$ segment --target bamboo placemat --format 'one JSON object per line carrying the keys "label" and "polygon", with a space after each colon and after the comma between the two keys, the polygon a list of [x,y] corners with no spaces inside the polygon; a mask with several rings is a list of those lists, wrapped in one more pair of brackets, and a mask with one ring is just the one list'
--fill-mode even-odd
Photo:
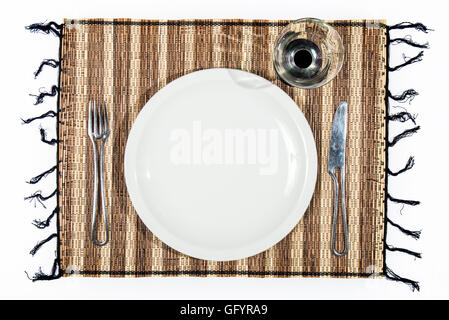
{"label": "bamboo placemat", "polygon": [[[386,104],[386,58],[387,30],[383,21],[330,21],[341,35],[346,51],[345,63],[339,75],[327,85],[313,90],[304,90],[290,87],[277,78],[272,61],[272,50],[277,34],[289,21],[233,20],[203,20],[151,21],[118,19],[114,20],[66,20],[62,32],[60,88],[60,106],[58,130],[58,205],[60,211],[58,225],[60,268],[66,274],[77,274],[89,276],[173,276],[182,275],[205,276],[310,276],[365,277],[382,272],[384,263],[385,168]],[[124,179],[123,159],[128,133],[138,113],[152,95],[170,82],[185,74],[207,68],[235,68],[255,73],[273,82],[293,98],[309,122],[317,143],[319,171],[315,193],[308,209],[301,221],[287,237],[270,249],[250,258],[228,262],[213,262],[191,258],[172,249],[155,237],[140,220],[130,201]],[[91,143],[87,135],[87,102],[93,98],[106,101],[113,130],[106,146],[105,165],[106,194],[111,233],[110,243],[104,247],[95,247],[90,238],[92,198],[92,156]],[[349,222],[349,250],[346,257],[338,258],[332,255],[330,249],[333,198],[331,178],[327,172],[327,160],[332,120],[336,107],[341,99],[349,102],[346,174],[347,211]]]}

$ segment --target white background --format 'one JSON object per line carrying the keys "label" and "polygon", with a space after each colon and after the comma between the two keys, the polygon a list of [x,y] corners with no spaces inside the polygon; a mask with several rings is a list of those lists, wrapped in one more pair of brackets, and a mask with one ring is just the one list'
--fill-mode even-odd
{"label": "white background", "polygon": [[[447,10],[442,7],[443,1],[299,1],[247,1],[237,0],[215,1],[82,1],[13,1],[3,5],[1,12],[1,69],[0,130],[1,134],[0,181],[1,220],[0,225],[0,298],[141,298],[174,299],[249,299],[348,298],[352,299],[381,298],[449,298],[447,269],[449,261],[448,257],[449,217],[447,202],[448,196],[448,149],[449,107],[447,102],[448,42]],[[55,281],[33,283],[27,279],[24,270],[33,273],[40,264],[48,272],[54,255],[54,244],[47,245],[33,257],[27,253],[36,242],[53,232],[55,224],[41,232],[31,225],[33,218],[45,218],[55,206],[54,198],[47,202],[47,210],[23,201],[24,197],[39,188],[47,195],[55,189],[54,173],[38,186],[24,183],[28,179],[54,165],[56,148],[39,142],[39,121],[22,126],[20,119],[40,114],[55,106],[56,98],[47,98],[43,105],[35,106],[29,94],[56,83],[57,71],[47,67],[36,81],[32,74],[43,58],[57,58],[58,38],[26,32],[24,26],[35,22],[52,21],[62,22],[64,18],[117,17],[156,19],[200,18],[239,18],[294,19],[305,17],[333,19],[386,18],[391,25],[403,21],[421,22],[437,30],[427,35],[414,31],[396,32],[397,36],[411,34],[416,41],[429,41],[432,48],[425,53],[424,61],[391,75],[391,86],[393,93],[414,87],[421,94],[407,108],[418,115],[417,121],[423,127],[419,133],[398,143],[390,152],[390,167],[394,170],[400,169],[411,154],[415,156],[416,164],[412,170],[398,177],[391,177],[389,188],[393,195],[400,198],[418,199],[423,203],[416,207],[405,207],[400,215],[401,205],[390,204],[389,217],[411,230],[423,229],[422,237],[417,242],[390,228],[388,242],[393,245],[406,247],[423,253],[422,261],[400,253],[388,253],[388,264],[400,275],[419,280],[422,288],[420,293],[412,293],[406,285],[384,280],[353,280],[298,278],[288,279],[206,278],[147,278],[125,279],[66,278]],[[420,51],[407,49],[405,45],[392,46],[392,64],[401,62],[403,52],[410,56]],[[41,121],[50,138],[54,137],[54,118]],[[396,134],[412,125],[412,123],[393,125],[391,133]]]}

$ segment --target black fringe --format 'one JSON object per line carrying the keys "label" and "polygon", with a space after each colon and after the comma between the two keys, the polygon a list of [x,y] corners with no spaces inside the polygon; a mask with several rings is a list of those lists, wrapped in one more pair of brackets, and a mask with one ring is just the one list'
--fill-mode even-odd
{"label": "black fringe", "polygon": [[57,237],[57,233],[54,233],[50,235],[50,236],[43,240],[39,242],[33,247],[29,253],[33,256],[34,256],[41,247],[48,242],[52,240],[52,239]]}
{"label": "black fringe", "polygon": [[57,165],[54,166],[48,170],[30,179],[31,180],[26,182],[30,184],[35,184],[39,182],[41,179],[45,177],[49,174],[53,172],[57,169]]}
{"label": "black fringe", "polygon": [[43,229],[49,226],[51,221],[55,215],[59,212],[59,207],[56,207],[53,211],[47,218],[46,220],[35,220],[31,223],[35,226],[40,229]]}
{"label": "black fringe", "polygon": [[423,49],[429,49],[429,43],[427,42],[423,44],[420,44],[413,41],[410,36],[410,38],[397,38],[390,40],[390,44],[396,45],[397,44],[404,43],[410,46]]}
{"label": "black fringe", "polygon": [[386,219],[388,223],[389,223],[393,226],[400,230],[403,233],[417,240],[418,239],[420,238],[421,234],[421,230],[419,231],[411,231],[404,228],[398,224],[397,224],[392,221],[387,217]]}
{"label": "black fringe", "polygon": [[[59,60],[53,59],[44,59],[34,74],[35,79],[42,72],[45,66],[56,68],[60,67],[61,61],[61,54],[62,32],[63,24],[58,24],[53,21],[48,23],[37,23],[27,26],[26,29],[35,32],[42,32],[48,34],[52,33],[59,37]],[[26,276],[32,281],[45,280],[51,280],[59,278],[62,276],[59,263],[59,242],[58,235],[59,229],[58,222],[56,219],[57,227],[57,231],[35,245],[29,253],[34,256],[39,249],[48,242],[55,238],[57,239],[56,247],[56,257],[53,264],[52,269],[50,274],[45,274],[40,267],[38,271],[31,279],[26,272]],[[60,107],[59,100],[60,70],[59,68],[58,87],[54,84],[49,92],[41,90],[38,95],[30,95],[36,97],[35,105],[43,103],[45,97],[57,96],[58,112]],[[44,202],[58,194],[58,188],[47,196],[43,196],[41,191],[37,191],[31,195],[23,199],[27,200],[34,201],[34,206],[38,201],[45,208]],[[32,224],[38,228],[43,229],[49,226],[52,220],[59,212],[58,204],[51,214],[44,220],[34,220]],[[51,110],[39,116],[27,119],[22,119],[23,124],[27,124],[33,122],[34,120],[41,119],[48,117],[57,117],[58,113]],[[57,164],[48,170],[30,179],[28,183],[35,184],[55,170],[58,175],[57,168]],[[42,142],[52,145],[59,143],[57,139],[46,140],[46,132],[41,126],[39,130]],[[56,123],[56,131],[58,131],[58,120]],[[58,159],[55,161],[58,163]]]}
{"label": "black fringe", "polygon": [[402,23],[397,24],[392,26],[388,26],[388,30],[396,30],[411,29],[415,29],[422,32],[427,33],[434,30],[430,29],[423,24],[421,23],[402,22]]}
{"label": "black fringe", "polygon": [[57,115],[58,114],[54,111],[51,110],[39,116],[30,118],[28,119],[21,119],[23,123],[24,124],[28,124],[34,121],[35,120],[42,119],[48,117],[56,117]]}
{"label": "black fringe", "polygon": [[390,268],[386,267],[385,270],[385,274],[386,278],[390,280],[404,283],[410,286],[412,290],[413,291],[418,290],[416,291],[420,291],[420,289],[419,282],[415,281],[405,278],[402,277],[393,272]]}
{"label": "black fringe", "polygon": [[[390,67],[389,62],[389,46],[393,44],[399,44],[403,43],[415,48],[428,49],[429,47],[428,43],[421,44],[414,42],[410,36],[400,38],[390,39],[390,30],[415,29],[426,33],[431,30],[421,23],[416,23],[404,22],[388,27],[386,48],[387,52],[387,82],[386,86],[387,92],[385,99],[387,108],[386,142],[388,147],[394,146],[399,141],[404,138],[411,136],[419,130],[421,126],[416,126],[415,116],[405,110],[395,114],[389,114],[390,108],[389,99],[403,103],[412,101],[419,93],[413,89],[408,89],[398,95],[393,95],[388,88],[388,78],[389,72],[394,72],[399,70],[406,66],[423,60],[424,51],[419,52],[415,57],[409,58],[404,58],[405,62],[394,67]],[[416,252],[403,248],[392,247],[386,243],[388,224],[392,225],[403,233],[415,239],[419,239],[422,231],[412,231],[406,229],[389,219],[387,213],[387,200],[405,205],[410,205],[415,206],[420,204],[420,201],[398,199],[391,196],[388,192],[388,175],[397,176],[412,168],[415,164],[414,157],[411,156],[406,163],[405,167],[396,172],[392,172],[388,167],[388,148],[387,149],[386,156],[387,170],[385,190],[386,195],[385,204],[384,236],[383,240],[384,246],[384,258],[383,273],[387,279],[404,283],[410,286],[413,291],[421,289],[418,282],[400,276],[395,273],[387,266],[386,259],[386,250],[405,253],[411,255],[416,258],[421,258],[421,253]],[[389,141],[388,129],[389,121],[394,121],[405,122],[410,119],[416,127],[404,131]]]}
{"label": "black fringe", "polygon": [[45,129],[41,128],[40,127],[40,131],[41,141],[45,143],[50,145],[54,145],[58,143],[58,140],[56,139],[47,140],[46,137],[46,133]]}
{"label": "black fringe", "polygon": [[415,206],[420,204],[420,201],[412,200],[408,200],[398,199],[393,197],[389,194],[387,194],[387,198],[391,201],[397,203],[407,204],[408,205]]}
{"label": "black fringe", "polygon": [[51,274],[47,274],[43,273],[42,269],[40,267],[39,270],[33,277],[29,277],[28,273],[25,271],[26,274],[28,278],[29,279],[34,282],[39,281],[54,280],[59,278],[63,276],[59,267],[59,261],[57,257],[54,261],[52,269]]}
{"label": "black fringe", "polygon": [[387,243],[386,245],[386,249],[393,252],[400,252],[408,254],[413,256],[417,258],[422,258],[421,253],[416,252],[408,250],[409,249],[402,248],[398,248],[390,246]]}
{"label": "black fringe", "polygon": [[61,38],[61,31],[63,27],[63,24],[58,24],[52,21],[48,23],[35,23],[25,27],[28,30],[32,32],[42,32],[46,34],[48,34],[52,33],[57,36]]}
{"label": "black fringe", "polygon": [[388,96],[389,97],[394,100],[399,102],[403,102],[403,103],[408,101],[411,102],[415,97],[415,96],[419,95],[419,93],[413,89],[407,89],[409,90],[405,90],[402,94],[398,95],[394,95],[389,91],[387,92]]}
{"label": "black fringe", "polygon": [[43,196],[40,190],[37,191],[31,195],[24,198],[24,200],[30,200],[30,202],[34,201],[34,205],[36,206],[36,202],[38,202],[45,208],[46,208],[45,204],[43,202],[51,198],[57,194],[58,190],[56,188],[51,194],[47,196]]}
{"label": "black fringe", "polygon": [[59,88],[55,85],[53,85],[50,92],[43,91],[38,94],[39,95],[30,94],[30,96],[32,96],[36,97],[36,101],[35,101],[34,105],[37,105],[43,103],[45,97],[49,96],[52,97],[57,95],[59,91]]}
{"label": "black fringe", "polygon": [[397,71],[406,66],[417,62],[422,61],[424,55],[424,51],[422,51],[417,55],[407,60],[404,56],[404,58],[405,62],[394,67],[388,67],[388,71],[393,72]]}
{"label": "black fringe", "polygon": [[397,176],[401,174],[406,171],[410,170],[414,165],[415,163],[414,158],[412,155],[408,160],[404,168],[403,168],[396,172],[392,172],[388,167],[387,170],[388,174],[392,176]]}
{"label": "black fringe", "polygon": [[405,122],[409,120],[411,120],[416,126],[416,121],[415,121],[417,116],[405,111],[404,111],[394,114],[388,116],[388,120],[393,121]]}
{"label": "black fringe", "polygon": [[43,69],[44,66],[49,66],[53,68],[55,68],[59,67],[60,63],[58,60],[52,59],[44,59],[41,63],[39,67],[34,74],[35,78],[40,74]]}
{"label": "black fringe", "polygon": [[394,137],[392,141],[388,142],[388,146],[391,147],[395,145],[396,143],[404,138],[408,137],[412,135],[417,132],[420,128],[420,126],[416,126],[416,127],[409,129],[408,129]]}

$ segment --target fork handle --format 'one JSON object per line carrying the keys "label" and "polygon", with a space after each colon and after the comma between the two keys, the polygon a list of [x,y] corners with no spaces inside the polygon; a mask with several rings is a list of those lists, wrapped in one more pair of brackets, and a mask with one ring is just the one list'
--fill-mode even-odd
{"label": "fork handle", "polygon": [[[92,141],[94,157],[94,169],[93,208],[93,215],[91,233],[92,240],[96,246],[102,246],[106,245],[109,241],[109,230],[107,216],[105,201],[104,180],[104,139],[100,146],[100,165],[98,169],[98,156],[97,147],[94,141]],[[105,226],[106,236],[105,240],[101,243],[96,237],[96,232],[95,232],[97,221],[97,215],[96,208],[97,210],[98,192],[98,180],[100,180],[101,204],[101,208],[103,213],[103,217]]]}
{"label": "fork handle", "polygon": [[329,172],[333,180],[334,184],[334,198],[333,219],[332,230],[331,249],[334,255],[341,257],[346,255],[348,251],[348,234],[347,219],[345,201],[345,181],[344,166],[341,170],[341,194],[343,226],[344,226],[344,249],[342,252],[338,252],[335,248],[336,238],[336,230],[338,217],[339,197],[339,191],[340,187],[336,176],[334,172],[332,171]]}

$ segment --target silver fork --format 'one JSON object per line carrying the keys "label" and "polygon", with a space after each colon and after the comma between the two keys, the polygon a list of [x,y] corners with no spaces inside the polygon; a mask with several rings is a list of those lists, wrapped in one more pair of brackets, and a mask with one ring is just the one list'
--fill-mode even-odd
{"label": "silver fork", "polygon": [[[94,101],[93,103],[89,100],[88,127],[88,134],[92,142],[94,158],[94,177],[93,200],[93,214],[91,232],[92,241],[98,246],[103,246],[107,244],[109,240],[109,230],[105,202],[104,179],[104,149],[105,143],[110,133],[110,131],[105,104],[99,105]],[[103,242],[98,241],[95,234],[97,215],[96,208],[97,210],[98,180],[98,176],[100,176],[100,187],[103,216],[105,225],[106,237]],[[100,162],[99,173],[98,170],[98,157],[96,141],[100,141]]]}

